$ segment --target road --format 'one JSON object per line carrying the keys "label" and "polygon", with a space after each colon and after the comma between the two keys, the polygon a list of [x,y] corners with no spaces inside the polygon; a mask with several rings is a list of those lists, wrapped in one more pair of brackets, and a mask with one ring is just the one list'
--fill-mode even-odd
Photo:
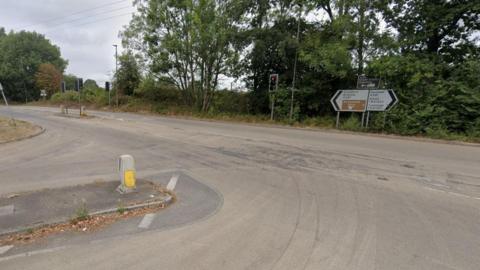
{"label": "road", "polygon": [[[178,170],[191,179],[193,187],[180,177],[178,185],[190,186],[190,193],[180,196],[178,205],[204,188],[213,192],[203,192],[192,205],[185,202],[181,216],[174,207],[157,215],[158,223],[151,229],[121,235],[127,226],[135,226],[139,220],[132,220],[95,235],[77,237],[91,240],[80,241],[59,237],[42,243],[38,252],[12,254],[6,253],[0,259],[0,269],[309,269],[479,269],[480,259],[480,147],[456,145],[319,131],[176,119],[121,113],[96,112],[94,119],[70,119],[56,115],[58,109],[15,107],[14,116],[46,127],[46,132],[38,137],[0,146],[0,194],[90,182],[96,179],[115,179],[115,159],[121,154],[128,153],[134,155],[140,175],[159,175]],[[191,206],[210,201],[208,210],[186,211]],[[5,108],[0,108],[0,114],[7,115]],[[186,216],[193,218],[176,222]],[[170,220],[168,226],[161,223]]]}

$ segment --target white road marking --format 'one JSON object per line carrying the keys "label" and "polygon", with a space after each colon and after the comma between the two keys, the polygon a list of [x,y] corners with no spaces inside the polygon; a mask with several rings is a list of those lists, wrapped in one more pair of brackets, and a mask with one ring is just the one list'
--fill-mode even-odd
{"label": "white road marking", "polygon": [[154,219],[157,216],[154,214],[146,214],[138,226],[138,228],[144,229],[148,229],[152,223]]}
{"label": "white road marking", "polygon": [[14,213],[14,205],[6,205],[8,206],[4,206],[0,207],[0,216],[2,216],[9,215]]}
{"label": "white road marking", "polygon": [[12,245],[9,245],[5,246],[0,246],[0,255],[4,254],[5,253],[9,250],[15,246]]}
{"label": "white road marking", "polygon": [[1,262],[14,259],[23,257],[27,257],[35,255],[49,253],[61,250],[66,248],[66,246],[61,246],[63,247],[58,247],[54,248],[39,250],[23,253],[17,254],[10,256],[4,257],[0,257],[0,262]]}
{"label": "white road marking", "polygon": [[176,174],[172,176],[168,184],[167,185],[166,189],[172,191],[173,191],[176,185],[179,178],[179,174]]}

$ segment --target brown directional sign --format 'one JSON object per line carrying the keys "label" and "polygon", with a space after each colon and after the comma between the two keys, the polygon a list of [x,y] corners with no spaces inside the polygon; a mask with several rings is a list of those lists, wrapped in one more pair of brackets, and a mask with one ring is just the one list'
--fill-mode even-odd
{"label": "brown directional sign", "polygon": [[342,108],[341,106],[342,111],[364,111],[366,106],[366,101],[364,100],[343,100],[342,103]]}
{"label": "brown directional sign", "polygon": [[331,103],[336,111],[353,112],[363,112],[366,110],[369,91],[367,90],[338,90],[334,96],[331,100]]}

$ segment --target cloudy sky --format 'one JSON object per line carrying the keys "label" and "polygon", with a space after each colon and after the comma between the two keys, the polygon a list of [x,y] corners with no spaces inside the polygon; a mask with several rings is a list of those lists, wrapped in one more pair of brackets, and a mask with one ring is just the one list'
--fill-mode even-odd
{"label": "cloudy sky", "polygon": [[118,34],[123,27],[129,23],[133,11],[132,0],[8,0],[0,0],[0,27],[4,27],[8,31],[12,30],[16,31],[23,30],[34,31],[44,34],[54,44],[60,47],[63,58],[67,59],[69,63],[66,72],[85,78],[95,79],[101,85],[112,76],[115,66],[115,48],[111,45],[119,44],[119,55],[121,51],[121,44]]}

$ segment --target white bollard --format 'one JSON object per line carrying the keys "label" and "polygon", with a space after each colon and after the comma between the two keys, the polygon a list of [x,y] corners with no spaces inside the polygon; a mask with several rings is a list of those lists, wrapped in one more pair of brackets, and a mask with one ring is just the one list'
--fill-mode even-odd
{"label": "white bollard", "polygon": [[123,194],[128,193],[136,189],[136,175],[134,158],[130,155],[122,155],[119,157],[118,164],[118,168],[120,175],[120,181],[121,181],[120,185],[117,189],[117,191]]}

